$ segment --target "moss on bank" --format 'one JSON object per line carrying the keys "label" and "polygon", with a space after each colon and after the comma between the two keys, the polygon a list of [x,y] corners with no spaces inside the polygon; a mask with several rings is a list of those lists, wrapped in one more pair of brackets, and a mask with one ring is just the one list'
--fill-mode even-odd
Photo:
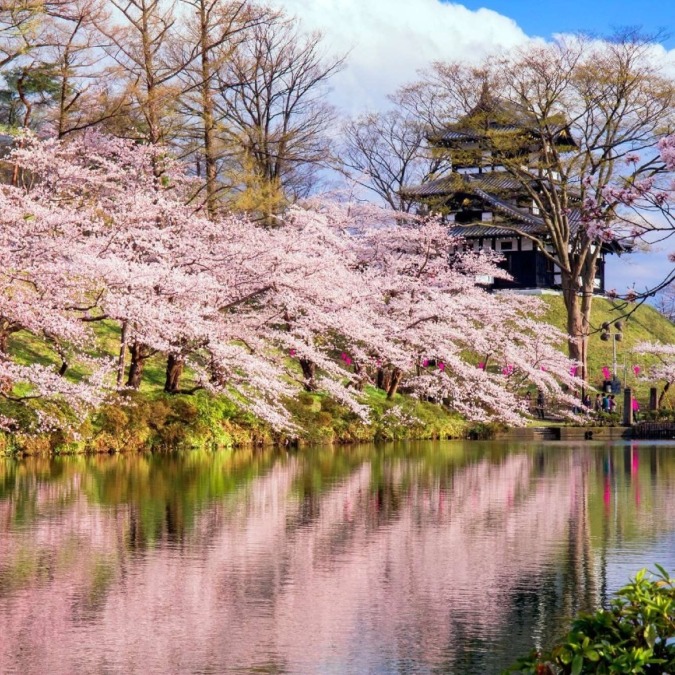
{"label": "moss on bank", "polygon": [[168,395],[163,393],[133,392],[105,406],[95,415],[79,426],[40,435],[17,434],[0,434],[0,454],[59,454],[89,452],[132,452],[150,449],[214,449],[250,445],[327,444],[392,440],[414,440],[448,438],[462,438],[468,435],[483,436],[491,430],[471,427],[458,415],[438,405],[400,395],[388,402],[383,392],[368,387],[364,395],[371,409],[371,422],[365,423],[352,412],[325,395],[305,393],[287,404],[298,430],[297,435],[278,433],[249,413],[243,412],[227,399],[200,392],[192,396]]}

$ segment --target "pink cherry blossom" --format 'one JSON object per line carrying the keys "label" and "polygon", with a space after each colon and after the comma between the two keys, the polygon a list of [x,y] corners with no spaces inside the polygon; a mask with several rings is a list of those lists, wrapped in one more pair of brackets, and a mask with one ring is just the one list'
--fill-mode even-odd
{"label": "pink cherry blossom", "polygon": [[[440,219],[402,218],[372,206],[318,200],[288,208],[276,228],[265,229],[231,213],[210,221],[191,201],[196,184],[181,165],[158,150],[90,132],[67,141],[26,139],[11,160],[41,180],[0,189],[0,325],[11,331],[28,331],[60,357],[82,361],[98,346],[92,326],[102,319],[118,325],[124,337],[118,349],[138,370],[150,353],[164,355],[177,372],[189,368],[191,384],[228,397],[276,427],[293,428],[283,402],[303,387],[323,390],[365,418],[368,414],[357,385],[374,381],[373,362],[395,374],[414,395],[444,401],[469,419],[523,424],[519,389],[530,384],[545,391],[548,400],[571,401],[577,382],[570,371],[570,362],[557,348],[564,335],[538,320],[544,310],[540,300],[507,294],[491,295],[475,282],[481,276],[507,277],[495,254],[464,253],[461,241],[450,236]],[[0,394],[8,398],[24,387],[36,397],[64,401],[86,414],[117,388],[110,361],[88,364],[92,376],[76,385],[53,370],[19,365],[11,353],[0,353]],[[520,377],[505,378],[474,366],[478,357],[504,363]],[[419,371],[419,354],[431,354],[439,368]],[[334,354],[341,350],[342,364],[362,366],[346,371]],[[119,359],[118,373],[128,364]]]}

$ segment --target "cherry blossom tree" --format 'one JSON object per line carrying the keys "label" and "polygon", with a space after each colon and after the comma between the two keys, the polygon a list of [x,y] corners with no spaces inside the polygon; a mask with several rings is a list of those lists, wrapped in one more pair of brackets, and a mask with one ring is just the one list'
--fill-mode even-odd
{"label": "cherry blossom tree", "polygon": [[446,228],[437,220],[420,221],[413,218],[403,225],[398,217],[397,224],[372,229],[363,236],[363,263],[376,269],[381,283],[381,295],[374,300],[374,315],[382,326],[387,351],[377,354],[378,361],[391,367],[388,395],[392,397],[407,372],[408,386],[420,395],[447,402],[454,408],[474,419],[516,419],[523,407],[517,400],[524,383],[528,382],[544,390],[553,398],[567,399],[557,378],[561,376],[565,385],[574,388],[577,383],[569,375],[570,363],[554,346],[564,337],[557,331],[534,320],[543,308],[538,300],[507,294],[488,294],[479,283],[480,278],[505,274],[497,266],[497,259],[489,254],[463,251],[460,240],[448,237]]}
{"label": "cherry blossom tree", "polygon": [[672,385],[675,381],[675,345],[666,345],[658,343],[651,343],[647,342],[636,345],[634,349],[635,353],[650,355],[656,358],[657,362],[648,369],[643,378],[653,382],[658,381],[665,382],[656,406],[661,407]]}
{"label": "cherry blossom tree", "polygon": [[[328,393],[365,419],[368,412],[359,389],[381,368],[390,374],[388,396],[393,399],[401,385],[411,394],[444,402],[471,419],[522,423],[525,410],[519,397],[525,386],[535,386],[567,405],[575,400],[569,393],[579,383],[569,374],[571,362],[555,348],[563,335],[535,320],[541,307],[535,299],[488,294],[478,282],[482,276],[503,274],[489,255],[463,252],[461,241],[450,238],[440,221],[394,218],[391,211],[323,201],[289,208],[272,228],[259,227],[244,218],[230,215],[214,218],[190,205],[194,179],[161,149],[89,132],[66,141],[26,136],[11,156],[21,179],[0,189],[0,326],[4,330],[0,356],[3,397],[20,404],[23,389],[30,397],[62,399],[83,413],[124,383],[127,351],[131,357],[126,385],[138,389],[148,357],[159,353],[167,359],[165,391],[170,394],[191,393],[200,387],[228,397],[278,428],[292,425],[284,402],[302,387]],[[21,331],[52,345],[61,362],[61,370],[25,367],[12,352],[8,336]],[[102,321],[119,325],[121,339],[115,378],[109,361],[94,364],[85,354],[100,350],[93,326]],[[92,375],[79,383],[67,378],[70,359],[86,360]]]}

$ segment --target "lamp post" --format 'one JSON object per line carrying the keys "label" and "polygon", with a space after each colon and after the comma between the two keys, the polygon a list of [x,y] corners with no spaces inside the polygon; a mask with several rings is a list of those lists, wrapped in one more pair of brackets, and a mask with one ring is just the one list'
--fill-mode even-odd
{"label": "lamp post", "polygon": [[622,331],[623,327],[623,323],[619,320],[612,323],[610,322],[603,322],[602,327],[603,331],[600,336],[602,341],[609,341],[611,338],[613,345],[613,367],[612,371],[613,381],[618,380],[617,373],[617,348],[616,343],[623,341],[623,335]]}

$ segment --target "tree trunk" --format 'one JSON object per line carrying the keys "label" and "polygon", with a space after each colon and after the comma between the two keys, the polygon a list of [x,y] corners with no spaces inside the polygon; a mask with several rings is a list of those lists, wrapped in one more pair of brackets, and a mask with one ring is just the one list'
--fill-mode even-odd
{"label": "tree trunk", "polygon": [[595,250],[589,249],[586,253],[582,264],[578,254],[570,257],[571,271],[561,269],[562,291],[567,315],[568,353],[571,359],[578,361],[581,367],[580,376],[584,381],[588,380],[587,364],[588,338],[590,332],[592,303],[594,295],[595,281],[598,260],[601,250],[599,246]]}
{"label": "tree trunk", "polygon": [[2,329],[0,329],[0,353],[7,354],[9,347],[9,343],[10,331]]}
{"label": "tree trunk", "polygon": [[[71,49],[72,43],[70,40],[65,47],[59,68],[61,77],[61,84],[59,90],[59,110],[57,124],[57,138],[60,139],[64,137],[66,126],[66,118],[69,106],[67,102],[68,98],[68,94],[71,88],[70,78],[71,66]],[[74,38],[81,24],[79,23],[71,37]]]}
{"label": "tree trunk", "polygon": [[209,371],[210,369],[210,376],[209,378],[210,382],[216,386],[223,387],[226,385],[227,380],[226,375],[224,370],[217,362],[213,357],[211,357]]}
{"label": "tree trunk", "polygon": [[121,322],[121,340],[117,366],[116,385],[119,389],[122,385],[124,376],[125,368],[126,353],[128,341],[129,327],[127,320]]}
{"label": "tree trunk", "polygon": [[25,88],[26,80],[28,74],[26,70],[23,70],[21,74],[17,79],[16,83],[17,93],[24,107],[25,112],[22,126],[27,129],[29,127],[31,120],[33,107],[29,99]]}
{"label": "tree trunk", "polygon": [[401,369],[395,367],[392,373],[387,391],[387,399],[391,400],[396,394],[402,378],[403,373]]}
{"label": "tree trunk", "polygon": [[664,386],[663,390],[659,397],[657,404],[657,409],[661,409],[663,405],[665,399],[670,387],[670,382],[666,382]]}
{"label": "tree trunk", "polygon": [[205,4],[201,3],[199,8],[200,16],[201,77],[202,120],[203,126],[203,147],[205,166],[206,205],[209,218],[214,220],[217,210],[217,166],[215,145],[216,145],[215,131],[216,131],[214,111],[215,107],[212,88],[213,66],[211,62],[211,52],[209,44],[209,31],[210,27]]}
{"label": "tree trunk", "polygon": [[127,386],[137,390],[140,386],[143,372],[148,354],[145,351],[142,344],[135,341],[129,347],[129,351],[131,355],[131,362],[128,375]]}
{"label": "tree trunk", "polygon": [[389,370],[384,367],[379,367],[377,373],[376,384],[377,388],[383,391],[388,391],[390,386],[391,378],[391,374]]}
{"label": "tree trunk", "polygon": [[299,361],[303,374],[305,381],[304,387],[306,391],[315,391],[316,388],[314,380],[316,371],[316,364],[308,359],[300,358]]}
{"label": "tree trunk", "polygon": [[354,386],[357,391],[363,391],[365,382],[367,376],[363,368],[359,363],[355,361],[353,365],[354,365],[354,372],[357,378],[356,382]]}
{"label": "tree trunk", "polygon": [[572,279],[570,275],[563,272],[562,276],[563,288],[563,296],[567,317],[566,325],[568,336],[568,353],[570,358],[580,363],[581,369],[579,376],[586,381],[588,376],[587,369],[587,349],[590,321],[590,315],[592,300],[592,290],[589,291],[585,283],[581,296],[579,293],[578,282]]}
{"label": "tree trunk", "polygon": [[184,360],[182,355],[175,353],[169,353],[167,361],[166,376],[164,390],[167,393],[176,394],[179,390],[180,379],[184,368]]}

